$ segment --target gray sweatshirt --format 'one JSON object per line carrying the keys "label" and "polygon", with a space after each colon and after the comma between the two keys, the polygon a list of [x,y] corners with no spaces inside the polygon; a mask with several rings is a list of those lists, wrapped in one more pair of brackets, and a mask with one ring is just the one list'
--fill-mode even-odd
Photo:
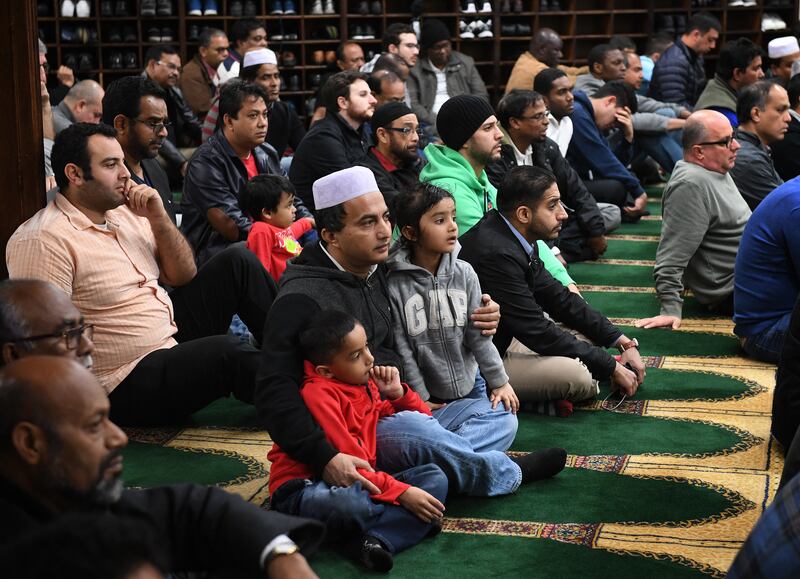
{"label": "gray sweatshirt", "polygon": [[453,253],[443,255],[436,276],[424,269],[411,263],[409,250],[397,244],[392,248],[387,264],[389,271],[387,278],[397,352],[402,357],[405,381],[425,400],[432,397],[438,400],[447,401],[463,398],[473,390],[478,366],[490,390],[507,384],[508,379],[502,360],[490,337],[482,335],[469,320],[469,313],[480,306],[481,291],[477,275],[469,263],[456,259],[461,246],[457,243]]}
{"label": "gray sweatshirt", "polygon": [[698,165],[681,160],[677,163],[663,194],[662,236],[657,251],[654,273],[655,284],[663,315],[681,316],[683,300],[680,295],[685,286],[692,290],[700,303],[714,306],[732,293],[735,260],[743,230],[751,214],[749,207],[739,193],[730,175],[710,171]]}

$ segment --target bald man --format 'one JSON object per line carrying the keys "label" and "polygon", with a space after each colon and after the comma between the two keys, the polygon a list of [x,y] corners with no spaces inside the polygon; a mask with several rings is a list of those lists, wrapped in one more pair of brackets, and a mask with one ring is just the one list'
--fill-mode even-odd
{"label": "bald man", "polygon": [[505,89],[506,94],[514,89],[532,90],[534,77],[542,70],[549,67],[556,67],[564,71],[570,79],[570,86],[574,85],[577,76],[589,72],[588,66],[570,67],[558,64],[563,55],[563,43],[558,33],[549,28],[540,28],[531,39],[529,50],[521,54],[517,60],[512,70]]}
{"label": "bald man", "polygon": [[159,543],[168,549],[169,573],[184,571],[225,570],[230,577],[316,577],[298,550],[313,551],[322,537],[322,524],[263,510],[217,488],[194,485],[161,486],[143,490],[125,490],[122,484],[123,452],[128,440],[124,432],[109,420],[108,396],[93,375],[74,360],[55,356],[31,356],[10,363],[0,371],[0,513],[0,547],[13,551],[14,543],[69,512],[105,512],[107,516],[131,518],[144,523]]}
{"label": "bald man", "polygon": [[661,314],[655,317],[638,320],[635,326],[644,328],[667,327],[677,329],[681,323],[684,289],[691,289],[698,301],[713,312],[727,317],[733,313],[733,278],[735,261],[743,231],[751,212],[728,172],[734,166],[740,145],[734,137],[730,122],[723,114],[712,110],[701,110],[690,115],[684,128],[683,141],[683,160],[678,162],[664,191],[662,205],[662,234],[657,253],[654,274],[656,290],[661,306]]}
{"label": "bald man", "polygon": [[53,111],[53,122],[56,135],[72,124],[77,122],[100,123],[102,116],[102,101],[105,93],[103,88],[94,80],[83,80],[73,85],[64,98]]}
{"label": "bald man", "polygon": [[47,281],[24,279],[0,281],[0,366],[30,355],[48,355],[63,356],[74,359],[87,368],[92,368],[93,336],[93,325],[84,323],[84,318],[65,293]]}

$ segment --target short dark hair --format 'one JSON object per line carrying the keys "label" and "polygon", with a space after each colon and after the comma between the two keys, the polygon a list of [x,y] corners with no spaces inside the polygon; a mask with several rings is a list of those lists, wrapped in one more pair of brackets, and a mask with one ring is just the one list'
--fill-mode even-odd
{"label": "short dark hair", "polygon": [[344,50],[347,46],[351,45],[355,45],[360,46],[358,43],[352,40],[347,40],[340,43],[335,50],[336,58],[339,62],[344,60]]}
{"label": "short dark hair", "polygon": [[604,98],[608,96],[616,96],[616,104],[617,108],[628,107],[632,115],[638,111],[638,103],[634,89],[622,80],[614,80],[606,83],[595,92],[593,98],[598,99]]}
{"label": "short dark hair", "polygon": [[268,101],[268,96],[262,87],[256,84],[246,82],[240,79],[233,79],[224,84],[220,92],[219,101],[219,118],[222,119],[227,115],[233,118],[237,118],[239,112],[247,99],[251,97],[262,98],[266,104]]}
{"label": "short dark hair", "polygon": [[141,519],[112,515],[104,513],[68,513],[45,525],[40,526],[14,543],[14,548],[6,551],[3,560],[3,569],[11,576],[21,579],[34,579],[44,577],[80,577],[84,579],[123,579],[147,564],[151,565],[163,573],[169,569],[164,546],[158,543],[153,527]]}
{"label": "short dark hair", "polygon": [[69,184],[68,180],[64,172],[66,165],[72,163],[76,165],[83,171],[84,179],[88,181],[92,179],[91,168],[91,160],[88,148],[88,139],[95,135],[101,135],[110,138],[116,138],[117,131],[113,127],[103,123],[96,124],[90,123],[74,123],[57,135],[51,152],[51,163],[57,185],[63,193]]}
{"label": "short dark hair", "polygon": [[266,63],[258,63],[245,67],[241,68],[239,74],[238,78],[246,82],[250,83],[254,83],[258,76],[259,72],[261,68]]}
{"label": "short dark hair", "polygon": [[662,54],[668,47],[674,43],[674,38],[669,34],[665,32],[657,32],[650,36],[647,41],[644,54],[649,56],[655,53]]}
{"label": "short dark hair", "polygon": [[359,323],[355,317],[348,313],[338,310],[325,310],[317,313],[309,324],[299,333],[299,342],[304,358],[316,365],[328,364],[339,351],[345,338]]}
{"label": "short dark hair", "polygon": [[688,151],[695,145],[699,144],[704,141],[707,137],[708,132],[703,123],[692,119],[690,118],[684,126],[682,138],[682,147],[684,151]]}
{"label": "short dark hair", "polygon": [[122,115],[130,119],[137,118],[141,111],[141,97],[151,96],[161,100],[166,100],[166,92],[151,80],[140,75],[119,78],[112,82],[107,88],[102,102],[103,122],[111,126],[116,115]]}
{"label": "short dark hair", "polygon": [[366,74],[359,71],[349,70],[336,73],[329,77],[321,89],[321,103],[330,112],[338,112],[339,108],[338,101],[338,97],[343,97],[348,100],[350,95],[350,86],[358,80],[363,80],[366,82],[368,78]]}
{"label": "short dark hair", "polygon": [[559,78],[567,76],[563,70],[553,67],[549,67],[542,70],[534,77],[533,86],[533,90],[546,97],[551,91],[553,82]]}
{"label": "short dark hair", "polygon": [[198,43],[200,47],[209,48],[211,41],[214,37],[226,36],[225,31],[215,28],[204,28],[201,32],[198,39]]}
{"label": "short dark hair", "polygon": [[734,70],[737,69],[744,71],[750,64],[754,60],[758,57],[763,55],[763,50],[749,39],[743,37],[735,40],[731,40],[725,43],[720,52],[716,70],[720,77],[727,82],[733,78]]}
{"label": "short dark hair", "polygon": [[330,207],[316,210],[315,217],[316,229],[321,239],[323,230],[328,230],[329,232],[336,233],[340,231],[344,228],[344,218],[346,217],[345,204],[341,203]]}
{"label": "short dark hair", "polygon": [[533,90],[513,89],[504,96],[499,102],[496,108],[497,117],[503,127],[508,130],[512,118],[521,119],[527,107],[534,106],[543,99],[541,94]]}
{"label": "short dark hair", "polygon": [[591,48],[587,56],[587,62],[590,73],[591,71],[592,73],[594,64],[603,64],[606,54],[614,50],[620,50],[619,48],[613,47],[609,44],[598,44]]}
{"label": "short dark hair", "polygon": [[[15,302],[16,295],[20,288],[24,283],[26,286],[29,280],[11,279],[0,281],[0,346],[7,343],[17,341],[25,337],[31,331],[27,319],[20,310]],[[0,357],[0,366],[3,365],[2,357]]]}
{"label": "short dark hair", "polygon": [[373,75],[382,70],[388,71],[393,73],[402,78],[401,65],[402,60],[397,54],[389,53],[384,53],[375,62],[372,72]]}
{"label": "short dark hair", "polygon": [[511,169],[503,179],[497,190],[497,206],[500,213],[507,216],[512,215],[518,207],[525,205],[532,208],[537,206],[545,191],[551,187],[556,181],[555,175],[549,170],[533,166],[518,166]]}
{"label": "short dark hair", "polygon": [[385,81],[390,83],[403,82],[399,76],[393,72],[386,69],[381,69],[382,74],[376,76],[374,73],[368,77],[367,82],[372,92],[377,95],[382,95],[382,83]]}
{"label": "short dark hair", "polygon": [[449,198],[454,199],[452,193],[445,189],[427,182],[421,182],[412,189],[401,191],[394,203],[397,228],[401,233],[400,240],[402,244],[409,245],[410,241],[402,235],[402,230],[407,226],[413,228],[419,235],[421,218],[432,207],[444,199]]}
{"label": "short dark hair", "polygon": [[748,122],[752,120],[751,112],[753,108],[757,108],[762,111],[766,110],[766,105],[770,91],[775,83],[770,80],[762,80],[747,86],[741,89],[738,94],[736,111],[738,120],[740,124]]}
{"label": "short dark hair", "polygon": [[283,192],[293,196],[297,193],[292,183],[285,176],[261,174],[254,177],[244,184],[239,192],[239,202],[241,209],[255,221],[260,220],[262,210],[274,211],[278,208]]}
{"label": "short dark hair", "polygon": [[800,75],[796,75],[792,77],[787,85],[787,90],[790,106],[791,109],[796,109],[800,103]]}
{"label": "short dark hair", "polygon": [[156,44],[148,48],[145,54],[145,67],[151,61],[159,61],[162,54],[174,55],[179,53],[173,46],[161,44]]}
{"label": "short dark hair", "polygon": [[399,45],[401,41],[400,38],[400,34],[416,34],[411,25],[401,22],[397,22],[390,25],[386,28],[382,37],[382,51],[387,53],[389,45]]}
{"label": "short dark hair", "polygon": [[697,29],[702,34],[706,34],[709,30],[713,29],[720,33],[723,30],[720,21],[713,15],[707,12],[699,12],[692,15],[687,24],[685,31],[687,34]]}
{"label": "short dark hair", "polygon": [[614,48],[619,49],[623,51],[628,50],[632,50],[635,52],[637,51],[637,47],[634,41],[630,37],[622,35],[615,35],[610,38],[608,45]]}
{"label": "short dark hair", "polygon": [[244,18],[236,21],[231,28],[229,39],[234,42],[234,47],[238,46],[238,44],[246,41],[252,31],[261,28],[266,29],[265,23],[260,20],[252,18]]}

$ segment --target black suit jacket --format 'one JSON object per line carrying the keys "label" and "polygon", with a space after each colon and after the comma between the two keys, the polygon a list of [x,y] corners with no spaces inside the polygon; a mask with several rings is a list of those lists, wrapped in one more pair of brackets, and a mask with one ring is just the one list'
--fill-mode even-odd
{"label": "black suit jacket", "polygon": [[490,295],[500,306],[502,316],[493,342],[503,355],[514,337],[540,355],[580,358],[596,378],[607,378],[612,374],[616,363],[613,357],[605,350],[582,341],[557,327],[553,321],[544,316],[544,310],[555,320],[581,332],[595,342],[607,346],[612,344],[623,334],[609,320],[588,305],[582,298],[571,292],[547,272],[539,258],[535,243],[533,254],[529,257],[497,210],[491,210],[471,229],[458,239],[462,246],[459,258],[469,262],[477,272],[482,290]]}
{"label": "black suit jacket", "polygon": [[[216,570],[228,570],[238,577],[264,576],[259,566],[261,554],[270,541],[280,534],[287,534],[298,544],[306,555],[316,550],[322,539],[324,531],[322,523],[260,509],[237,496],[214,487],[187,484],[156,487],[143,490],[126,490],[119,501],[107,508],[111,514],[140,520],[151,528],[169,558],[170,572]],[[0,558],[4,549],[12,550],[15,541],[51,521],[57,516],[8,481],[0,478]]]}
{"label": "black suit jacket", "polygon": [[176,223],[176,216],[172,193],[167,175],[156,159],[142,159],[141,164],[153,186],[161,196],[164,206],[168,213],[173,223]]}
{"label": "black suit jacket", "polygon": [[800,175],[800,156],[797,151],[800,151],[800,122],[793,116],[792,116],[786,133],[783,140],[771,144],[772,156],[775,167],[779,175],[784,181],[788,181]]}

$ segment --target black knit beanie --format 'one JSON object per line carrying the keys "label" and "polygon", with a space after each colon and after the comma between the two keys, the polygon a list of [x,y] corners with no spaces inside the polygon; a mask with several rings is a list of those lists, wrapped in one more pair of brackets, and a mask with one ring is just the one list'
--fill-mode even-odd
{"label": "black knit beanie", "polygon": [[422,23],[421,28],[421,36],[420,43],[422,50],[426,50],[439,42],[446,40],[450,40],[451,36],[450,32],[446,25],[440,20],[432,18],[425,18]]}
{"label": "black knit beanie", "polygon": [[444,144],[457,152],[487,119],[495,114],[489,103],[483,98],[472,95],[460,95],[448,99],[441,107],[437,115],[436,124],[437,130]]}
{"label": "black knit beanie", "polygon": [[403,102],[389,102],[377,108],[374,113],[370,121],[371,126],[375,129],[388,127],[396,119],[414,112]]}

